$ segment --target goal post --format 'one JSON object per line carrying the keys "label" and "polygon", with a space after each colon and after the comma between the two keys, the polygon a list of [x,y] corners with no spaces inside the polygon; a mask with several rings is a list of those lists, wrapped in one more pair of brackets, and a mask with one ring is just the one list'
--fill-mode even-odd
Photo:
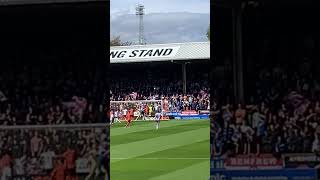
{"label": "goal post", "polygon": [[134,113],[133,118],[134,121],[154,121],[155,117],[155,113],[160,111],[162,114],[162,116],[161,120],[168,120],[168,118],[166,118],[165,113],[163,110],[163,101],[161,100],[135,100],[131,101],[110,101],[110,109],[113,113],[114,118],[119,118],[120,121],[124,121],[126,113],[131,109],[133,109]]}

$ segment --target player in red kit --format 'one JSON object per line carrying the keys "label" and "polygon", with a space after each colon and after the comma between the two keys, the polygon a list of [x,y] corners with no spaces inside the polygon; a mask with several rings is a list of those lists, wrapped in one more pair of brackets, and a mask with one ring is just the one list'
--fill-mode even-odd
{"label": "player in red kit", "polygon": [[126,117],[127,125],[126,123],[126,128],[129,127],[132,121],[133,114],[133,110],[131,107],[130,111],[127,112]]}
{"label": "player in red kit", "polygon": [[63,154],[64,160],[65,172],[66,176],[66,180],[76,180],[76,171],[75,166],[76,162],[76,151],[74,149],[74,145],[72,145],[71,149],[69,146],[67,149]]}
{"label": "player in red kit", "polygon": [[51,174],[51,180],[66,180],[65,177],[65,166],[60,158],[59,160],[58,158],[56,165],[53,170]]}
{"label": "player in red kit", "polygon": [[134,116],[134,109],[132,108],[131,107],[130,112],[131,120],[133,120]]}

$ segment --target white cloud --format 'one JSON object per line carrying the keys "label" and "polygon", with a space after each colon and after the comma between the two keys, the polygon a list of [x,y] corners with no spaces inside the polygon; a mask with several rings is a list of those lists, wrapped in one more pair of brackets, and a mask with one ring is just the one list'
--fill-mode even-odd
{"label": "white cloud", "polygon": [[123,8],[121,9],[112,9],[110,13],[110,17],[111,21],[116,19],[117,17],[122,16],[128,14],[129,14],[130,10],[128,9]]}
{"label": "white cloud", "polygon": [[138,19],[135,15],[135,8],[138,3],[144,4],[146,14],[144,18],[145,32],[147,43],[164,43],[179,42],[202,41],[207,41],[205,34],[209,24],[210,4],[210,0],[131,0],[111,0],[111,35],[114,36],[120,35],[122,40],[126,41],[137,42],[138,32]]}
{"label": "white cloud", "polygon": [[113,9],[120,9],[125,8],[130,9],[130,13],[134,13],[135,11],[135,6],[139,3],[143,4],[144,5],[146,9],[145,10],[146,14],[153,13],[157,13],[178,12],[182,12],[203,13],[210,13],[210,0],[111,0],[111,13]]}
{"label": "white cloud", "polygon": [[[191,13],[183,12],[185,13],[156,13],[146,14],[144,18],[145,32],[146,39],[148,44],[163,43],[186,42],[207,41],[206,34],[207,29],[209,24],[210,18],[209,14]],[[138,20],[136,16],[132,14],[122,14],[111,19],[111,35],[115,36],[120,35],[122,40],[126,41],[137,42],[138,32]]]}

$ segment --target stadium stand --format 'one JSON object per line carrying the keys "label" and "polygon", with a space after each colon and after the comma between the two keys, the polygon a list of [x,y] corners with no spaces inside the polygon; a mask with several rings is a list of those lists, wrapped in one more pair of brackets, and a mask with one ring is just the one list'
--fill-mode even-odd
{"label": "stadium stand", "polygon": [[[59,156],[66,152],[69,146],[77,155],[74,159],[73,165],[77,168],[77,173],[87,177],[90,171],[87,165],[91,159],[86,159],[90,153],[97,153],[92,156],[107,158],[106,151],[106,139],[98,139],[107,135],[105,123],[107,122],[107,115],[104,105],[107,98],[106,90],[105,72],[102,68],[91,62],[85,61],[92,55],[77,57],[77,55],[70,53],[65,53],[65,57],[56,57],[50,53],[39,54],[31,57],[34,58],[27,63],[21,63],[17,67],[14,56],[12,61],[3,62],[0,75],[1,92],[0,113],[1,137],[1,149],[0,162],[5,161],[9,158],[9,164],[12,169],[12,173],[15,178],[20,177],[51,177],[48,173],[54,170],[54,164]],[[77,62],[70,60],[65,60],[71,57],[77,59]],[[68,128],[68,127],[75,124],[80,126]],[[42,159],[48,154],[49,160]],[[95,127],[91,124],[100,124],[100,126]],[[19,52],[19,56],[23,56],[23,52]],[[99,164],[107,161],[102,159]],[[56,129],[49,129],[57,125]],[[65,162],[65,158],[61,158],[62,162]],[[34,150],[35,146],[40,149]]]}
{"label": "stadium stand", "polygon": [[[133,50],[138,49],[145,49],[178,46],[180,48],[176,54],[176,55],[170,58],[162,57],[149,57],[142,60],[138,58],[111,58],[111,82],[110,101],[124,101],[147,100],[163,100],[166,112],[180,112],[186,110],[209,110],[209,101],[210,97],[209,90],[208,73],[209,73],[207,65],[208,65],[209,49],[209,43],[178,43],[176,44],[148,45],[144,46],[118,47],[112,47],[114,52],[125,49]],[[185,63],[186,65],[186,77],[185,82],[183,76],[183,68],[180,66]],[[184,92],[184,82],[186,88]]]}
{"label": "stadium stand", "polygon": [[216,146],[214,149],[218,154],[228,151],[239,154],[262,153],[271,153],[275,154],[288,153],[306,153],[311,152],[315,153],[319,151],[318,134],[318,121],[320,116],[319,97],[320,90],[318,80],[314,79],[315,75],[311,69],[311,62],[306,61],[301,63],[298,69],[291,73],[289,70],[280,66],[274,66],[269,69],[265,68],[260,70],[254,81],[256,82],[251,88],[255,90],[255,94],[250,97],[250,102],[244,105],[240,105],[227,104],[216,110],[215,132]]}
{"label": "stadium stand", "polygon": [[[238,154],[272,154],[280,159],[282,154],[291,153],[319,153],[319,126],[318,122],[320,117],[319,106],[320,83],[318,70],[319,64],[316,59],[319,57],[318,50],[319,37],[314,33],[303,28],[313,26],[307,22],[297,21],[286,21],[285,25],[282,24],[283,20],[294,13],[291,9],[287,14],[276,20],[270,22],[266,14],[272,14],[266,10],[260,13],[262,21],[267,24],[260,24],[262,28],[269,27],[269,31],[263,31],[264,36],[257,35],[251,32],[259,30],[253,28],[253,24],[245,24],[247,26],[245,33],[252,35],[242,43],[246,46],[244,58],[243,71],[245,83],[244,89],[245,93],[245,102],[237,102],[233,99],[216,102],[213,106],[212,137],[213,143],[212,156],[234,156]],[[245,19],[254,19],[249,15],[257,13],[254,8],[247,8]],[[294,28],[298,22],[302,24],[298,28]],[[286,35],[282,34],[291,30],[291,28],[295,29]],[[311,17],[312,12],[309,12],[305,17]],[[219,99],[216,94],[212,94],[213,98]],[[230,92],[228,96],[235,96]],[[292,19],[298,18],[293,16]],[[259,37],[259,41],[255,40]]]}
{"label": "stadium stand", "polygon": [[[101,166],[99,173],[104,173],[107,169],[108,165],[104,158],[108,158],[107,147],[108,138],[106,129],[101,127],[97,128],[93,127],[77,126],[67,126],[63,128],[59,127],[47,126],[47,129],[36,129],[32,128],[16,129],[1,129],[0,140],[1,138],[1,151],[0,160],[2,164],[2,176],[13,177],[16,179],[26,179],[32,177],[33,179],[42,178],[48,178],[46,179],[57,177],[54,172],[57,167],[57,161],[61,160],[61,163],[67,166],[65,170],[65,177],[75,177],[79,175],[83,176],[87,176],[91,170],[86,164],[91,163]],[[6,174],[6,168],[9,168],[9,174]],[[96,162],[95,157],[100,160]],[[75,170],[75,172],[69,171],[70,170]]]}
{"label": "stadium stand", "polygon": [[[0,79],[2,99],[0,103],[0,125],[22,125],[26,124],[31,125],[42,124],[99,123],[106,122],[105,111],[104,113],[103,104],[106,98],[106,94],[105,90],[107,85],[105,81],[97,81],[97,79],[104,79],[102,76],[104,72],[96,66],[89,63],[81,63],[72,61],[60,63],[59,57],[54,57],[47,54],[32,58],[37,59],[51,59],[43,63],[39,62],[35,65],[16,66],[12,63],[0,67],[1,68]],[[68,56],[73,56],[70,52]]]}
{"label": "stadium stand", "polygon": [[[6,180],[50,179],[94,178],[103,179],[109,170],[108,165],[109,154],[107,150],[109,140],[107,136],[108,132],[105,105],[107,98],[107,90],[106,62],[101,62],[101,54],[104,58],[105,48],[101,52],[98,46],[100,41],[102,50],[105,39],[98,31],[108,32],[101,25],[101,19],[104,23],[106,18],[100,19],[96,17],[105,13],[107,8],[105,2],[95,2],[90,4],[73,2],[67,3],[60,1],[56,5],[51,2],[12,1],[0,2],[0,12],[3,25],[0,31],[1,41],[0,46],[2,50],[1,56],[0,77],[0,179]],[[93,172],[94,167],[89,165],[97,164],[97,173]]]}

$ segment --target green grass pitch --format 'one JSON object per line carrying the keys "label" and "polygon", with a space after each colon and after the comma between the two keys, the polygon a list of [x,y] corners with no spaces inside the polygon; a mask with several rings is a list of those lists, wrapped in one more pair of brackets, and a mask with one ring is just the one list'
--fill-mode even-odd
{"label": "green grass pitch", "polygon": [[125,123],[117,124],[111,127],[110,166],[110,179],[113,180],[206,180],[209,178],[210,162],[210,147],[209,143],[210,139],[210,131],[209,120],[172,120],[168,121],[161,121],[159,130],[155,130],[155,122],[134,122],[130,128],[125,128]]}

